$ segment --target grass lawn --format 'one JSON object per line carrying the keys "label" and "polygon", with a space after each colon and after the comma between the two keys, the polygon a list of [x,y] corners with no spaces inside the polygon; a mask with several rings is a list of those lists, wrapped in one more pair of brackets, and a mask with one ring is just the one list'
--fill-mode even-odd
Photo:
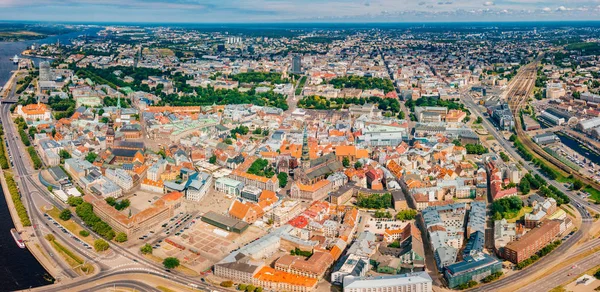
{"label": "grass lawn", "polygon": [[64,221],[63,220],[59,218],[60,211],[56,208],[54,206],[51,210],[47,211],[46,212],[43,208],[42,211],[47,213],[49,215],[60,224],[79,238],[88,244],[92,246],[94,245],[94,239],[92,235],[90,235],[86,237],[81,236],[79,233],[80,231],[84,230],[82,227],[71,219]]}
{"label": "grass lawn", "polygon": [[532,207],[529,207],[528,206],[521,208],[521,210],[516,214],[511,214],[510,219],[508,217],[506,222],[513,223],[519,220],[524,217],[525,214],[528,213],[532,212]]}
{"label": "grass lawn", "polygon": [[586,186],[583,190],[590,194],[590,198],[596,202],[596,203],[600,203],[600,190],[597,190],[590,186]]}
{"label": "grass lawn", "polygon": [[70,250],[55,240],[52,240],[51,244],[55,251],[62,256],[68,264],[77,272],[84,275],[90,274],[94,272],[94,267],[90,264],[84,264],[84,261]]}
{"label": "grass lawn", "polygon": [[[199,274],[195,271],[187,267],[182,264],[176,268],[174,269],[177,271],[185,274],[189,276],[199,276]],[[155,255],[151,254],[147,254],[143,256],[157,263],[161,263],[162,265],[163,259]]]}

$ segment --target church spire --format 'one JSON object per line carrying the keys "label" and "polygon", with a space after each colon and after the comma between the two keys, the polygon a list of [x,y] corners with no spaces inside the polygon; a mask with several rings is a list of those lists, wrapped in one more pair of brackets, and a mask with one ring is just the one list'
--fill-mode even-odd
{"label": "church spire", "polygon": [[309,148],[308,143],[307,128],[305,124],[304,127],[303,137],[302,152],[301,160],[302,168],[306,169],[310,168],[310,163]]}

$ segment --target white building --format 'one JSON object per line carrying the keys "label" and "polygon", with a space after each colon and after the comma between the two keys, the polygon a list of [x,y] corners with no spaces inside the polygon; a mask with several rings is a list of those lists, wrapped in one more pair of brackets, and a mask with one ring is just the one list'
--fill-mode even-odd
{"label": "white building", "polygon": [[342,259],[338,263],[334,268],[334,270],[331,275],[331,279],[332,283],[342,283],[345,277],[361,277],[366,275],[370,268],[369,259],[361,257],[360,256],[351,254]]}
{"label": "white building", "polygon": [[186,191],[186,199],[193,201],[200,201],[205,195],[208,191],[212,183],[212,175],[208,174],[209,173],[200,172],[196,178],[192,180],[188,187]]}
{"label": "white building", "polygon": [[133,180],[131,176],[130,176],[128,172],[122,169],[107,169],[105,172],[105,176],[109,179],[115,183],[125,191],[126,191],[130,190],[133,186]]}
{"label": "white building", "polygon": [[384,292],[393,291],[402,292],[406,291],[415,292],[432,292],[432,280],[427,272],[418,272],[416,273],[412,273],[388,276],[366,277],[360,277],[348,276],[344,278],[343,285],[344,292]]}

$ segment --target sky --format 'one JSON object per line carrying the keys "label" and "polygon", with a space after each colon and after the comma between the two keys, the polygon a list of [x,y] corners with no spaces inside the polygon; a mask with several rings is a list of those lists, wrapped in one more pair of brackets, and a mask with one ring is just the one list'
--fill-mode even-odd
{"label": "sky", "polygon": [[18,20],[72,22],[138,22],[183,23],[308,22],[411,22],[500,21],[600,20],[600,0],[415,0],[0,0],[0,20]]}

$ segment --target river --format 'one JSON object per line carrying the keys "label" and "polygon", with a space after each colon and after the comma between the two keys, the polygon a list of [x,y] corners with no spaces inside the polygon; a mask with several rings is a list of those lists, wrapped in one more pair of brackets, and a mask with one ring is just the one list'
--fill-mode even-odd
{"label": "river", "polygon": [[[9,210],[3,195],[0,201],[0,291],[10,291],[26,289],[46,285],[50,283],[47,279],[51,279],[44,268],[28,250],[19,248],[11,236],[10,231],[14,226]],[[4,86],[11,76],[11,71],[17,68],[10,59],[15,55],[19,55],[26,48],[34,43],[39,45],[44,44],[54,43],[58,40],[63,44],[68,44],[70,39],[76,38],[80,35],[85,33],[89,35],[94,34],[99,30],[97,27],[83,31],[79,31],[59,36],[53,36],[43,39],[33,41],[13,42],[0,42],[0,85]],[[31,58],[37,66],[40,60],[39,58]],[[0,188],[0,194],[2,194],[2,188]]]}
{"label": "river", "polygon": [[4,86],[6,82],[10,79],[13,70],[17,69],[17,65],[13,64],[12,59],[15,55],[33,60],[36,67],[42,59],[28,56],[22,56],[21,52],[32,45],[53,44],[58,41],[62,44],[70,44],[70,40],[75,39],[81,35],[94,35],[101,29],[95,27],[93,28],[89,28],[83,31],[77,31],[63,35],[53,36],[38,40],[15,42],[0,42],[0,86]]}
{"label": "river", "polygon": [[586,146],[581,145],[578,141],[566,135],[557,132],[557,135],[563,144],[572,149],[580,155],[585,158],[587,162],[591,161],[598,164],[600,161],[600,156],[595,151],[591,150]]}

